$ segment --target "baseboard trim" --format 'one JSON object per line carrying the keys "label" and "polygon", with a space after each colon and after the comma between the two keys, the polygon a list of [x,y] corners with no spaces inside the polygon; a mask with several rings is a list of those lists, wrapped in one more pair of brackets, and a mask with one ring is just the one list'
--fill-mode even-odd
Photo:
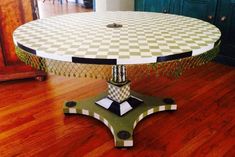
{"label": "baseboard trim", "polygon": [[16,80],[28,78],[35,78],[37,80],[42,81],[40,80],[45,80],[46,76],[46,75],[47,74],[38,72],[36,73],[34,72],[20,73],[20,72],[15,74],[1,75],[0,76],[0,83],[4,81]]}

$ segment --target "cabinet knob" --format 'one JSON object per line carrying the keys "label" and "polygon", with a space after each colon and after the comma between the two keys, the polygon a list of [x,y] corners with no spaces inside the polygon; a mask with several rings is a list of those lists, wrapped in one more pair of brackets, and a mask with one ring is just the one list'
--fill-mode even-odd
{"label": "cabinet knob", "polygon": [[164,8],[163,13],[167,13],[167,10],[165,9]]}
{"label": "cabinet knob", "polygon": [[209,20],[212,20],[213,18],[212,14],[211,16],[210,14],[208,17]]}
{"label": "cabinet knob", "polygon": [[220,20],[222,21],[222,22],[226,20],[228,18],[226,16],[222,16]]}

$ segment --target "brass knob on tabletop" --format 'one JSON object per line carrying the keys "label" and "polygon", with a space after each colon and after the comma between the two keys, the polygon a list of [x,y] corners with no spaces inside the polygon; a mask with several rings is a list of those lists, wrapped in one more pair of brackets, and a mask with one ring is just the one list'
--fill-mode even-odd
{"label": "brass knob on tabletop", "polygon": [[220,20],[222,21],[222,22],[226,20],[228,18],[226,16],[222,16]]}

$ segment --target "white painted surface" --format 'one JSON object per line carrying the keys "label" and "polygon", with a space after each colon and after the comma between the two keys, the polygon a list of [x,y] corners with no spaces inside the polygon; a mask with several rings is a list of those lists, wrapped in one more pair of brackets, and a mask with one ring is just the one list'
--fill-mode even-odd
{"label": "white painted surface", "polygon": [[83,0],[78,0],[79,5],[80,4],[83,4],[84,3]]}
{"label": "white painted surface", "polygon": [[76,108],[69,108],[69,113],[73,113],[73,114],[77,113]]}
{"label": "white painted surface", "polygon": [[[83,4],[84,3],[83,0],[78,0],[79,5],[80,4]],[[67,0],[70,2],[76,2],[76,0]]]}
{"label": "white painted surface", "polygon": [[[167,57],[170,55],[175,55],[192,51],[194,55],[199,55],[213,48],[214,43],[220,38],[221,34],[220,30],[213,25],[203,21],[187,17],[168,14],[153,13],[129,11],[109,11],[105,12],[94,12],[70,14],[37,20],[31,22],[18,27],[13,34],[15,44],[23,46],[29,49],[23,49],[30,53],[36,53],[37,56],[55,60],[72,62],[72,57],[94,59],[94,58],[103,59],[113,59],[112,64],[138,64],[156,63],[158,57]],[[107,28],[106,26],[115,22],[120,23],[123,27],[116,29]],[[66,40],[66,44],[62,41]]]}
{"label": "white painted surface", "polygon": [[96,12],[105,11],[107,10],[106,2],[107,3],[106,1],[108,0],[96,0],[95,5],[96,5],[95,8]]}
{"label": "white painted surface", "polygon": [[134,9],[134,0],[96,0],[96,10],[97,12],[104,11],[133,11]]}

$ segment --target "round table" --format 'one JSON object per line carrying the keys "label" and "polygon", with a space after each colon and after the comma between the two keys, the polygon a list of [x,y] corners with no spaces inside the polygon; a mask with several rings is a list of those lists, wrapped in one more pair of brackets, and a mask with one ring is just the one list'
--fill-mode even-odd
{"label": "round table", "polygon": [[64,105],[64,114],[81,114],[93,117],[103,122],[111,131],[114,137],[115,147],[129,147],[133,146],[133,131],[138,122],[147,116],[160,111],[171,110],[176,110],[177,106],[173,99],[169,98],[159,98],[143,95],[130,90],[130,78],[143,77],[149,76],[150,73],[155,72],[157,76],[179,77],[186,70],[206,63],[213,59],[219,51],[220,39],[221,34],[218,28],[211,24],[197,19],[175,15],[157,13],[135,12],[102,12],[98,13],[77,13],[37,20],[23,25],[16,29],[13,36],[16,47],[16,53],[21,60],[30,65],[41,70],[59,75],[81,77],[103,78],[107,80],[108,86],[108,91],[89,99],[78,101],[67,101]]}

